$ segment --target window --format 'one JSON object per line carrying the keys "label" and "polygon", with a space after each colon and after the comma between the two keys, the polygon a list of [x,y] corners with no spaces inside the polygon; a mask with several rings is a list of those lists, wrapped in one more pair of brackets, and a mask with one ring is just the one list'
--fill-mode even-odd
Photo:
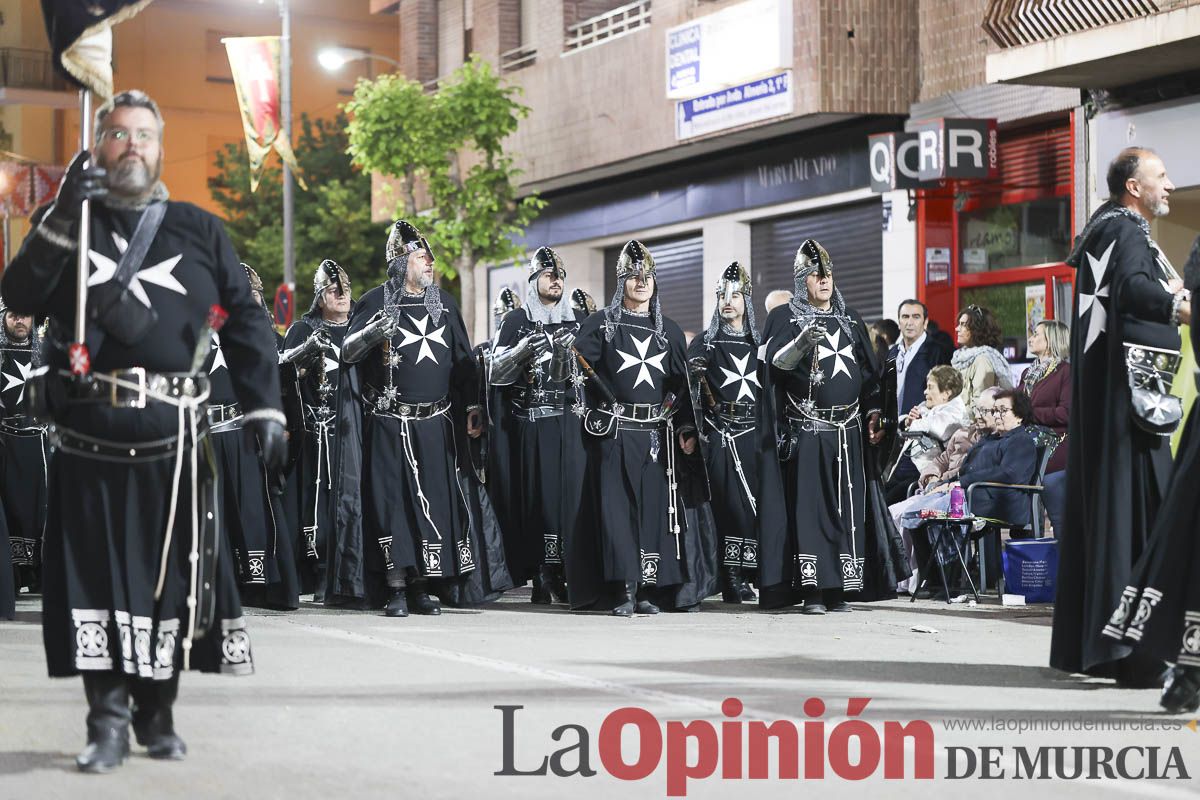
{"label": "window", "polygon": [[959,213],[959,223],[962,271],[968,273],[985,272],[1061,261],[1071,245],[1071,214],[1069,197],[1061,196],[1037,199],[1014,204],[996,205]]}

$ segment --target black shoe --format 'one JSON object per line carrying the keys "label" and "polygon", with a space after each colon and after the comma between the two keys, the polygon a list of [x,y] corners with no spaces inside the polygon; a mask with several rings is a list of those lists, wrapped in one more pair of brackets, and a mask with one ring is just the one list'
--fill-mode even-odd
{"label": "black shoe", "polygon": [[561,565],[552,565],[543,567],[543,574],[545,577],[554,602],[562,604],[568,604],[568,596],[564,573]]}
{"label": "black shoe", "polygon": [[732,567],[723,567],[720,571],[722,590],[722,601],[726,603],[735,604],[740,604],[743,600],[741,589],[742,579],[740,567]]}
{"label": "black shoe", "polygon": [[389,617],[407,617],[409,613],[406,590],[402,588],[393,590],[385,606],[385,615]]}
{"label": "black shoe", "polygon": [[186,745],[173,729],[173,705],[178,691],[178,673],[167,681],[148,681],[140,679],[129,679],[130,691],[134,701],[132,717],[133,727],[137,743],[147,748],[149,757],[161,760],[183,760],[187,753]]}
{"label": "black shoe", "polygon": [[829,612],[843,613],[850,612],[854,609],[845,601],[843,600],[829,606],[828,609]]}
{"label": "black shoe", "polygon": [[109,672],[98,672],[82,676],[89,707],[87,718],[88,745],[76,758],[77,769],[87,773],[108,773],[118,768],[129,755],[128,727],[130,719],[129,694],[125,676]]}
{"label": "black shoe", "polygon": [[441,611],[441,605],[426,592],[422,590],[415,590],[409,589],[408,602],[412,609],[413,613],[433,616],[440,615]]}
{"label": "black shoe", "polygon": [[634,590],[632,585],[626,585],[622,590],[623,601],[612,609],[611,615],[622,617],[631,617],[634,613],[636,606],[634,595]]}
{"label": "black shoe", "polygon": [[741,601],[746,603],[757,602],[758,596],[751,587],[748,581],[743,577],[738,586],[738,591]]}
{"label": "black shoe", "polygon": [[806,601],[801,612],[806,615],[822,615],[826,614],[827,610],[825,605],[819,602],[812,602]]}
{"label": "black shoe", "polygon": [[1200,709],[1200,667],[1177,665],[1167,674],[1159,704],[1170,714],[1193,713]]}
{"label": "black shoe", "polygon": [[531,603],[538,605],[551,605],[553,602],[548,580],[544,574],[538,573],[532,579]]}
{"label": "black shoe", "polygon": [[327,571],[325,566],[321,566],[316,569],[317,575],[316,584],[314,590],[314,603],[320,604],[324,604],[326,595],[327,581]]}
{"label": "black shoe", "polygon": [[636,614],[654,615],[660,613],[660,608],[648,600],[638,600],[635,607]]}

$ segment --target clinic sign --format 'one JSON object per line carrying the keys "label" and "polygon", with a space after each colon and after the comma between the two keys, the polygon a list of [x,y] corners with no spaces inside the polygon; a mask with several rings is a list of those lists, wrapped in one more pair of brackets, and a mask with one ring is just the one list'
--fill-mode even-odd
{"label": "clinic sign", "polygon": [[869,137],[869,160],[872,190],[876,192],[921,188],[945,179],[989,179],[999,175],[997,126],[995,119],[936,119],[912,123],[910,131],[880,134]]}
{"label": "clinic sign", "polygon": [[668,29],[666,33],[666,89],[668,99],[687,99],[715,93],[719,90],[744,85],[753,80],[779,73],[792,67],[792,0],[747,0],[716,12]]}
{"label": "clinic sign", "polygon": [[682,140],[792,113],[794,106],[791,71],[781,73],[676,103],[676,140]]}

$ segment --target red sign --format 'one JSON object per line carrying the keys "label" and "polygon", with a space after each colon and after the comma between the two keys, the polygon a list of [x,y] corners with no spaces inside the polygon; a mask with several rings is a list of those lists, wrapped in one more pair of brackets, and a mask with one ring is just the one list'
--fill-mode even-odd
{"label": "red sign", "polygon": [[286,329],[292,324],[294,311],[294,291],[286,284],[281,284],[275,294],[273,305],[274,316],[277,324]]}

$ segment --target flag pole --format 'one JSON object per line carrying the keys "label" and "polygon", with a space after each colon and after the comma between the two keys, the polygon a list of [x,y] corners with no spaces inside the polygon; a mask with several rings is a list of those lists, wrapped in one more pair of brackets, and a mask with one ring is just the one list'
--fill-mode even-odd
{"label": "flag pole", "polygon": [[[90,200],[84,199],[81,205],[78,239],[77,281],[74,335],[75,352],[71,355],[82,353],[83,359],[73,357],[71,365],[73,372],[77,375],[86,375],[90,366],[86,350],[87,304],[89,269],[90,227]],[[89,150],[91,146],[92,126],[92,96],[88,89],[80,89],[79,97],[81,119],[80,126],[80,150]]]}

